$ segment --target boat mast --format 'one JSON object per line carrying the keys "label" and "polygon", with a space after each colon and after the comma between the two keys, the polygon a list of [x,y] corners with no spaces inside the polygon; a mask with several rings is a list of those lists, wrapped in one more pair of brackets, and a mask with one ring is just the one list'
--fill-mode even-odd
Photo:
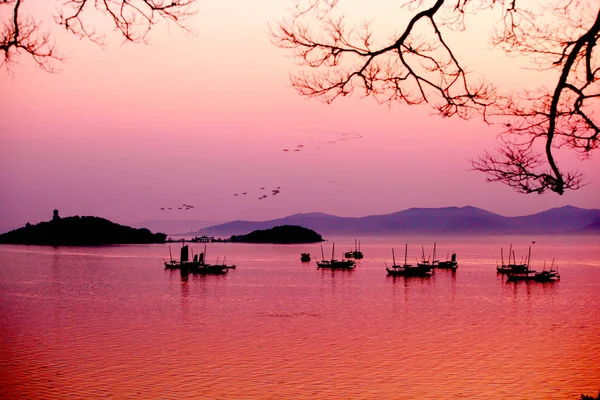
{"label": "boat mast", "polygon": [[436,246],[436,242],[434,242],[433,252],[433,256],[432,263],[435,262]]}
{"label": "boat mast", "polygon": [[321,245],[322,260],[324,261],[324,254],[322,244]]}
{"label": "boat mast", "polygon": [[407,242],[405,245],[405,264],[404,264],[406,267],[407,263]]}
{"label": "boat mast", "polygon": [[501,266],[504,266],[503,257],[503,249],[501,246]]}
{"label": "boat mast", "polygon": [[333,242],[332,251],[332,258],[330,259],[334,260],[334,256],[335,242]]}
{"label": "boat mast", "polygon": [[424,262],[425,262],[425,247],[423,246],[421,246],[421,261]]}
{"label": "boat mast", "polygon": [[169,251],[171,263],[173,261],[172,256],[171,250],[171,246],[169,244]]}
{"label": "boat mast", "polygon": [[394,250],[392,247],[393,262],[393,267],[396,267],[395,259],[395,255]]}
{"label": "boat mast", "polygon": [[530,262],[531,250],[531,246],[529,246],[529,250],[527,260],[527,267],[529,270]]}

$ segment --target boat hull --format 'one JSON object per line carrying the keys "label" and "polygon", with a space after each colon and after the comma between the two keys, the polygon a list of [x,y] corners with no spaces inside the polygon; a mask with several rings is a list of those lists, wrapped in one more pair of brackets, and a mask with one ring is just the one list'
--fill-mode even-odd
{"label": "boat hull", "polygon": [[324,269],[351,269],[355,268],[355,265],[353,261],[349,260],[343,261],[339,261],[333,260],[331,261],[317,261],[317,268]]}
{"label": "boat hull", "polygon": [[458,264],[457,262],[449,261],[441,261],[438,263],[433,265],[433,268],[445,269],[449,269],[456,270],[458,266]]}
{"label": "boat hull", "polygon": [[386,268],[388,275],[393,276],[430,276],[432,272],[430,267],[423,267],[419,266],[415,267],[410,266],[412,267],[397,266],[399,267]]}

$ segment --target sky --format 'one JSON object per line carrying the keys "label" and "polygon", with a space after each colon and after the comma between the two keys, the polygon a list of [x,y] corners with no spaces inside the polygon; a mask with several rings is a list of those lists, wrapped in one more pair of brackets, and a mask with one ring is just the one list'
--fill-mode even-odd
{"label": "sky", "polygon": [[[472,171],[470,161],[486,150],[494,150],[499,129],[477,120],[442,119],[426,106],[379,105],[372,99],[344,98],[329,105],[298,95],[290,85],[289,74],[299,68],[291,54],[271,44],[268,26],[290,15],[291,0],[259,0],[248,2],[199,1],[196,14],[186,21],[193,34],[162,23],[151,32],[149,44],[124,43],[116,34],[109,34],[105,49],[67,34],[55,27],[51,16],[57,3],[41,0],[27,0],[29,11],[43,20],[43,27],[51,29],[59,49],[67,58],[53,75],[41,70],[22,57],[9,74],[0,70],[0,93],[8,93],[0,110],[0,231],[50,219],[55,207],[63,215],[95,215],[126,224],[159,219],[222,222],[240,219],[261,220],[277,218],[296,213],[322,212],[343,216],[360,216],[390,213],[414,207],[476,206],[506,216],[525,215],[568,204],[585,208],[600,208],[600,165],[596,157],[583,163],[566,153],[559,161],[564,169],[578,169],[586,174],[587,187],[564,194],[523,195],[500,183],[486,183],[484,174]],[[501,86],[514,89],[542,84],[552,78],[527,67],[527,63],[492,50],[487,37],[497,16],[489,13],[471,23],[472,30],[451,37],[458,54],[470,69]],[[398,29],[394,12],[405,16],[392,1],[375,1],[367,16],[386,33]],[[184,204],[194,205],[191,209],[178,210]]]}

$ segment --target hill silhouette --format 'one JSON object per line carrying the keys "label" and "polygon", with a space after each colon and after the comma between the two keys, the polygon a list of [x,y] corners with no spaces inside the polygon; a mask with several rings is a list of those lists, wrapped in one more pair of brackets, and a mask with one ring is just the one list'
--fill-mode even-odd
{"label": "hill silhouette", "polygon": [[250,233],[243,235],[237,235],[231,236],[230,241],[234,242],[253,243],[293,244],[310,243],[320,242],[324,240],[321,235],[310,229],[305,228],[301,226],[289,225],[284,225],[282,226],[276,226],[270,229],[264,230],[256,230]]}
{"label": "hill silhouette", "polygon": [[91,216],[75,216],[63,218],[58,217],[58,213],[55,209],[54,219],[34,225],[28,224],[24,227],[0,235],[0,243],[7,244],[50,245],[56,246],[63,245],[94,245],[163,243],[166,239],[166,233],[153,233],[149,230],[144,228],[138,229],[117,224],[102,218]]}
{"label": "hill silhouette", "polygon": [[302,213],[267,221],[234,221],[205,228],[189,234],[202,235],[221,235],[228,236],[259,229],[266,229],[282,225],[300,225],[324,234],[427,234],[446,235],[461,234],[465,235],[478,234],[600,234],[600,209],[585,209],[569,206],[565,206],[526,216],[508,217],[470,206],[460,207],[428,208],[413,208],[390,214],[359,217],[342,217],[321,213]]}

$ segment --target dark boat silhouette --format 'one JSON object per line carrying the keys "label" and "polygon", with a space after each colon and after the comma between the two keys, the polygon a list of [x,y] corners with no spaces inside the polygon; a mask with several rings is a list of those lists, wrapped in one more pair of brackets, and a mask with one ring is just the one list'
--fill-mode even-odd
{"label": "dark boat silhouette", "polygon": [[218,258],[216,264],[209,264],[205,262],[206,258],[206,245],[203,252],[192,256],[192,260],[189,259],[189,249],[188,245],[183,245],[180,252],[180,259],[179,261],[172,258],[171,249],[169,245],[170,260],[164,262],[165,268],[170,269],[178,269],[183,273],[214,274],[221,274],[225,273],[230,269],[235,269],[237,265],[227,265],[225,261],[221,264],[218,263]]}
{"label": "dark boat silhouette", "polygon": [[310,262],[311,260],[311,258],[310,253],[301,253],[301,261],[304,262]]}
{"label": "dark boat silhouette", "polygon": [[[503,253],[503,249],[501,246],[501,265],[497,266],[497,273],[503,274],[514,273],[525,273],[529,268],[527,263],[516,264],[516,256],[511,244],[509,248],[509,253],[508,264],[504,264]],[[511,255],[514,261],[511,264]]]}
{"label": "dark boat silhouette", "polygon": [[422,246],[422,262],[417,264],[423,266],[429,266],[432,268],[449,269],[456,270],[458,266],[458,262],[456,260],[456,254],[457,253],[453,252],[449,260],[447,256],[446,261],[440,261],[436,259],[436,244],[434,241],[432,261],[430,261],[425,259],[424,249]]}
{"label": "dark boat silhouette", "polygon": [[392,247],[393,265],[389,269],[386,264],[386,268],[388,275],[397,276],[428,276],[431,274],[432,270],[431,266],[422,263],[415,266],[407,263],[407,243],[405,246],[405,259],[403,265],[396,265],[394,249]]}
{"label": "dark boat silhouette", "polygon": [[340,269],[350,269],[355,268],[355,261],[347,259],[348,260],[336,260],[334,256],[335,246],[335,241],[332,248],[332,256],[331,260],[324,260],[323,248],[321,244],[322,261],[317,261],[317,268]]}
{"label": "dark boat silhouette", "polygon": [[544,269],[539,272],[529,269],[531,253],[531,246],[530,246],[527,260],[527,264],[528,268],[526,270],[517,272],[510,272],[507,274],[508,278],[508,281],[514,282],[519,281],[525,281],[548,282],[553,282],[560,279],[560,275],[557,269],[553,268],[554,266],[554,259],[549,270],[545,270],[545,262],[544,265]]}
{"label": "dark boat silhouette", "polygon": [[361,259],[363,258],[363,254],[360,250],[360,244],[355,238],[355,248],[356,249],[345,252],[345,258]]}

